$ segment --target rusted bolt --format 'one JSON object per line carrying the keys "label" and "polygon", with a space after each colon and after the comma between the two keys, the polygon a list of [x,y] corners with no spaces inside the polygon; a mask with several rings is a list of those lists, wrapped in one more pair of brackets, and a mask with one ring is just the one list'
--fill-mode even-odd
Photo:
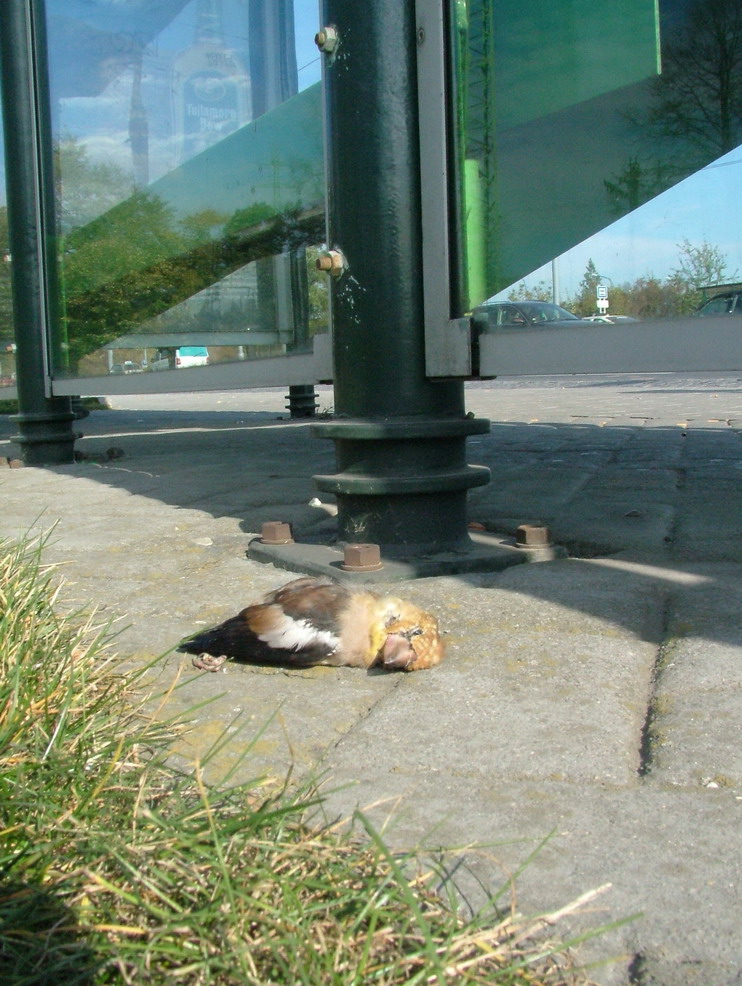
{"label": "rusted bolt", "polygon": [[552,547],[551,533],[549,528],[545,526],[532,524],[522,524],[516,530],[515,538],[517,547],[530,549],[547,548]]}
{"label": "rusted bolt", "polygon": [[380,570],[383,566],[381,562],[379,545],[371,543],[364,544],[347,544],[344,549],[344,559],[340,569],[350,572],[364,572]]}
{"label": "rusted bolt", "polygon": [[335,50],[339,41],[337,30],[331,26],[325,26],[315,36],[315,43],[321,52],[328,54],[332,54]]}
{"label": "rusted bolt", "polygon": [[262,523],[261,531],[261,543],[271,545],[290,544],[294,542],[290,525],[284,522],[274,521]]}
{"label": "rusted bolt", "polygon": [[334,276],[339,276],[345,268],[346,264],[344,256],[340,251],[334,250],[328,250],[319,255],[316,261],[316,266],[318,270],[325,271]]}

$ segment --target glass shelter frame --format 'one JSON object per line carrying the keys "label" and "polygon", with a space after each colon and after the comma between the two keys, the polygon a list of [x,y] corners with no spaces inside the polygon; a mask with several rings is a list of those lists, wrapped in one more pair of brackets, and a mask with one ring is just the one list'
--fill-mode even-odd
{"label": "glass shelter frame", "polygon": [[466,225],[459,187],[464,179],[457,164],[459,155],[456,110],[457,101],[453,25],[455,4],[446,0],[416,0],[421,163],[425,309],[426,369],[431,378],[461,377],[472,378],[511,375],[585,374],[686,371],[724,373],[742,370],[742,333],[734,319],[714,319],[713,345],[709,341],[708,320],[689,318],[654,318],[620,325],[591,322],[556,328],[531,326],[513,331],[496,331],[483,307],[472,314],[464,310],[466,293],[459,282]]}
{"label": "glass shelter frame", "polygon": [[[727,372],[742,369],[742,336],[732,319],[715,326],[714,344],[710,347],[705,321],[663,318],[617,328],[600,322],[556,329],[532,326],[515,332],[493,332],[485,313],[474,316],[461,308],[454,272],[461,241],[461,210],[457,202],[456,131],[450,0],[414,0],[417,31],[417,68],[423,240],[422,270],[427,376],[432,379],[492,377],[497,375],[663,371]],[[44,337],[45,391],[49,397],[225,389],[291,385],[330,381],[333,375],[331,333],[314,336],[312,351],[247,359],[179,372],[63,377],[53,372],[50,338]],[[50,135],[40,128],[36,135],[38,160],[49,154]],[[13,397],[16,388],[5,387],[2,394]],[[35,99],[42,102],[46,95],[36,89]]]}

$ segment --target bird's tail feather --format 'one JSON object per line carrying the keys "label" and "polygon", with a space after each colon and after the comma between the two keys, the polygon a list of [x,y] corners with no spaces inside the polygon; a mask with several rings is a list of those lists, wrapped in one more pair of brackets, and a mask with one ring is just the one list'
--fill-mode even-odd
{"label": "bird's tail feather", "polygon": [[205,653],[216,657],[225,656],[241,661],[257,664],[302,667],[312,666],[324,660],[325,654],[274,648],[269,646],[251,631],[243,615],[241,614],[217,626],[193,635],[183,640],[177,647],[177,651],[198,655]]}

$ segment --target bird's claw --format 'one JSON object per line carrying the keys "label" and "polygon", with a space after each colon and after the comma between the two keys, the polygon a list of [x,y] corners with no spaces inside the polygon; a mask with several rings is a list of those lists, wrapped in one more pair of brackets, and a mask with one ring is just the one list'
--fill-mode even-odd
{"label": "bird's claw", "polygon": [[216,672],[220,670],[227,659],[226,655],[215,656],[205,653],[192,658],[192,663],[195,668],[205,671]]}

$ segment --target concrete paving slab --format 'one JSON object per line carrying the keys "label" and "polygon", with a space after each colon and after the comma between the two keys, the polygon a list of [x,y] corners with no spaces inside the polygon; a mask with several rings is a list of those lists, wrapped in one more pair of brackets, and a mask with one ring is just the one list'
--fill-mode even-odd
{"label": "concrete paving slab", "polygon": [[[742,501],[740,497],[742,388],[736,377],[637,376],[498,381],[466,387],[469,409],[497,420],[491,433],[470,440],[470,460],[493,468],[493,483],[470,493],[471,517],[507,534],[524,521],[544,519],[579,558],[513,567],[505,572],[418,579],[404,584],[404,595],[437,613],[448,642],[447,661],[429,673],[391,676],[339,668],[290,672],[230,665],[223,674],[199,673],[173,649],[184,635],[226,618],[291,576],[246,558],[247,543],[265,520],[291,520],[299,533],[333,530],[332,519],[306,505],[315,494],[310,476],[334,470],[331,443],[312,440],[305,425],[287,422],[283,390],[117,398],[118,409],[94,413],[79,426],[90,435],[80,445],[95,455],[120,446],[125,458],[59,468],[0,470],[0,537],[54,528],[46,560],[60,562],[68,579],[59,605],[99,607],[101,617],[114,616],[122,671],[166,653],[153,688],[177,684],[172,707],[193,712],[176,752],[186,768],[225,738],[208,771],[213,781],[229,772],[243,779],[264,773],[322,777],[331,818],[365,805],[395,847],[488,844],[490,849],[464,852],[457,869],[463,900],[476,907],[485,888],[499,888],[546,835],[553,837],[517,879],[517,902],[527,913],[560,906],[592,887],[611,881],[605,910],[587,921],[644,915],[585,946],[584,958],[621,959],[592,973],[603,986],[740,986],[742,978],[740,867],[742,668]],[[0,417],[0,456],[17,455],[13,424]]]}

